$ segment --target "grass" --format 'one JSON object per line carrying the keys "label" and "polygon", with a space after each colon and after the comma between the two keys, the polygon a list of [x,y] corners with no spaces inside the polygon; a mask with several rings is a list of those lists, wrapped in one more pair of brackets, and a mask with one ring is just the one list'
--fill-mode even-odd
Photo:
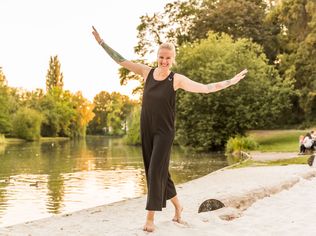
{"label": "grass", "polygon": [[232,169],[237,168],[249,167],[266,166],[282,166],[296,164],[307,164],[307,159],[308,161],[309,156],[303,156],[301,157],[297,157],[289,159],[285,159],[269,161],[260,162],[260,161],[247,160],[239,164],[232,167],[231,167]]}
{"label": "grass", "polygon": [[[299,152],[299,144],[298,140],[300,135],[304,135],[314,129],[312,128],[309,130],[256,130],[248,132],[248,137],[253,140],[260,145],[256,149],[256,151],[265,152]],[[252,167],[259,166],[276,166],[296,164],[307,164],[307,159],[309,158],[309,154],[305,156],[302,156],[294,158],[288,159],[284,159],[268,161],[261,161],[247,160],[240,163],[230,168]]]}
{"label": "grass", "polygon": [[249,137],[255,141],[259,144],[259,146],[256,150],[263,152],[298,152],[299,150],[299,144],[298,139],[300,135],[304,135],[310,130],[270,130],[264,131],[266,130],[258,131],[251,131],[248,133]]}

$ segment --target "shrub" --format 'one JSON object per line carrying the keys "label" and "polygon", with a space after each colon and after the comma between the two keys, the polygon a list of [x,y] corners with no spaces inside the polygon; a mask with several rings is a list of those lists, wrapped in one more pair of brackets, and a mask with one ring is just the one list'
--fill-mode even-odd
{"label": "shrub", "polygon": [[226,153],[239,153],[242,151],[253,150],[257,148],[258,148],[258,144],[252,139],[248,137],[242,136],[237,136],[229,139],[226,145]]}
{"label": "shrub", "polygon": [[17,112],[14,117],[13,122],[13,133],[19,138],[21,138],[29,141],[38,140],[40,137],[40,132],[41,126],[43,119],[43,115],[39,112],[35,110],[28,108],[22,108],[17,111]]}

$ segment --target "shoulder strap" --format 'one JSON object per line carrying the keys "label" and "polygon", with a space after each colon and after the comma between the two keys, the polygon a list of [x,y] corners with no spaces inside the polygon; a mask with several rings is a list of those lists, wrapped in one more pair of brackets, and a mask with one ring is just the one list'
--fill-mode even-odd
{"label": "shoulder strap", "polygon": [[172,81],[174,78],[175,73],[173,72],[171,72],[168,78],[169,81]]}

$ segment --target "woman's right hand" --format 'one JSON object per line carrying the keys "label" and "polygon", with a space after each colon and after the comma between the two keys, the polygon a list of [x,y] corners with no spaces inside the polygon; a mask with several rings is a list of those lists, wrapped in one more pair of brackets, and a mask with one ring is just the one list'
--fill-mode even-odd
{"label": "woman's right hand", "polygon": [[94,27],[93,25],[92,28],[93,29],[92,33],[94,36],[96,40],[99,44],[102,42],[102,39],[97,31]]}

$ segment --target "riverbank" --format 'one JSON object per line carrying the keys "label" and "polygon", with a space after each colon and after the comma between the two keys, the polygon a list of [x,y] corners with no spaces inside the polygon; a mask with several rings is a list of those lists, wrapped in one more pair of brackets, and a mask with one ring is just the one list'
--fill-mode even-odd
{"label": "riverbank", "polygon": [[[314,219],[316,208],[312,207],[316,205],[316,169],[305,165],[291,165],[287,166],[252,167],[233,169],[225,169],[214,172],[204,177],[177,186],[180,199],[184,206],[183,218],[190,224],[185,226],[172,222],[173,208],[169,202],[166,209],[156,214],[156,231],[151,235],[266,235],[312,235],[316,230]],[[112,204],[97,207],[80,211],[16,225],[0,229],[0,235],[122,235],[148,235],[141,230],[145,219],[145,196],[136,199],[132,199]],[[201,213],[197,213],[200,205],[203,201],[212,198],[217,199],[223,202],[227,207],[216,211]]]}

